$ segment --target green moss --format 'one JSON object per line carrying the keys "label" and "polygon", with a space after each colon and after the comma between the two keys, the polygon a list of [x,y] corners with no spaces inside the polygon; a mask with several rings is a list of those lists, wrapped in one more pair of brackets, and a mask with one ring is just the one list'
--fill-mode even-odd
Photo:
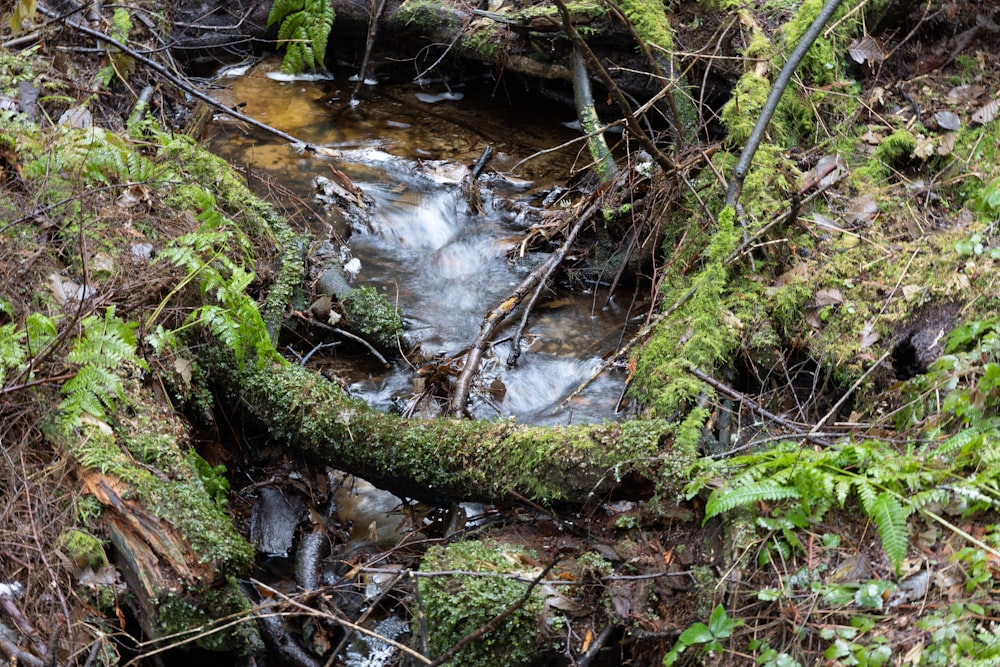
{"label": "green moss", "polygon": [[504,55],[507,38],[505,32],[496,28],[495,24],[491,23],[479,23],[472,25],[469,29],[464,31],[459,39],[459,45],[461,49],[476,54],[479,59],[489,62],[495,62]]}
{"label": "green moss", "polygon": [[[574,0],[565,3],[573,24],[595,21],[606,16],[607,10],[603,3],[595,0]],[[557,7],[551,3],[539,3],[509,12],[511,19],[523,24],[539,18],[549,18],[554,22],[561,24],[561,16]]]}
{"label": "green moss", "polygon": [[749,137],[763,108],[770,90],[770,82],[762,76],[752,71],[743,74],[738,81],[729,100],[723,107],[721,114],[721,119],[728,132],[728,140],[735,145],[743,145]]}
{"label": "green moss", "polygon": [[399,310],[373,287],[366,285],[352,291],[344,297],[343,304],[347,320],[377,345],[385,349],[394,349],[403,330],[402,318]]}
{"label": "green moss", "polygon": [[621,5],[622,10],[643,40],[656,45],[667,51],[674,49],[673,36],[662,3],[643,0],[622,0]]}
{"label": "green moss", "polygon": [[[194,645],[205,650],[233,653],[242,656],[260,655],[264,647],[256,628],[251,604],[242,593],[235,578],[229,577],[223,586],[207,592],[200,588],[198,592],[198,599],[208,603],[203,606],[193,603],[194,598],[181,593],[167,595],[158,602],[156,624],[161,636],[186,639],[194,637]],[[224,619],[228,626],[220,631],[215,629],[220,625],[220,619]],[[242,617],[242,622],[228,625],[233,617]]]}
{"label": "green moss", "polygon": [[101,425],[95,421],[87,422],[77,427],[78,432],[67,430],[67,424],[53,420],[45,429],[83,465],[121,480],[131,499],[139,501],[146,510],[181,532],[200,561],[222,572],[240,572],[252,563],[253,549],[236,531],[216,500],[206,489],[199,472],[188,454],[189,448],[184,427],[169,410],[152,402],[141,388],[133,387],[108,425]]}
{"label": "green moss", "polygon": [[[406,25],[412,25],[419,28],[438,30],[441,25],[442,18],[449,18],[440,16],[440,3],[436,0],[407,0],[399,8],[396,14],[397,20]],[[462,27],[455,13],[450,23],[446,22],[443,27],[450,32],[456,32]]]}
{"label": "green moss", "polygon": [[[420,566],[420,572],[461,571],[482,573],[486,576],[457,575],[446,577],[418,577],[418,584],[422,606],[427,618],[428,642],[432,656],[437,656],[450,648],[459,640],[488,622],[499,613],[515,603],[524,595],[528,584],[505,576],[513,572],[527,578],[533,576],[533,568],[526,561],[533,562],[537,557],[534,553],[511,545],[484,540],[453,543],[445,547],[435,546],[429,549]],[[471,667],[517,667],[530,664],[544,638],[543,598],[537,588],[526,602],[510,615],[500,626],[464,648],[454,659],[455,664]]]}
{"label": "green moss", "polygon": [[[669,317],[661,322],[648,342],[635,358],[636,367],[631,386],[632,393],[657,416],[671,418],[690,407],[688,403],[708,389],[686,370],[693,366],[710,373],[717,363],[727,358],[739,341],[738,324],[726,300],[735,297],[728,289],[729,271],[723,264],[724,259],[738,244],[741,235],[734,224],[735,212],[728,207],[718,216],[718,227],[703,252],[704,263],[698,273],[689,279],[677,277],[663,288],[665,307],[684,301]],[[683,300],[690,291],[691,297]]]}
{"label": "green moss", "polygon": [[874,157],[888,166],[896,166],[901,162],[910,159],[917,146],[916,137],[906,129],[897,129],[890,135],[884,138],[875,149]]}
{"label": "green moss", "polygon": [[107,565],[108,561],[102,542],[97,538],[90,534],[78,529],[70,529],[63,532],[59,537],[59,544],[66,556],[73,562],[76,567],[81,569],[87,567],[96,570]]}

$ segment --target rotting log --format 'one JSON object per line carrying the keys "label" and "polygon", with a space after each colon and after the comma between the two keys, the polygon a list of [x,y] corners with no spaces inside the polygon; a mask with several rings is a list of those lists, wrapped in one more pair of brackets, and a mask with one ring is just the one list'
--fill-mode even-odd
{"label": "rotting log", "polygon": [[[277,440],[307,457],[361,477],[400,496],[440,504],[461,500],[478,500],[502,503],[520,495],[543,504],[582,505],[614,493],[618,498],[647,496],[654,482],[664,481],[665,470],[686,466],[695,454],[672,451],[668,422],[661,420],[639,420],[588,425],[533,427],[510,421],[479,421],[450,419],[416,420],[378,412],[360,400],[349,397],[340,388],[312,370],[278,363],[261,367],[249,361],[241,367],[227,353],[217,349],[201,356],[224,404],[244,413]],[[625,485],[622,480],[643,480],[643,485]]]}
{"label": "rotting log", "polygon": [[113,547],[110,554],[130,593],[125,599],[147,638],[154,640],[175,636],[188,638],[202,648],[252,655],[261,649],[261,641],[250,619],[221,634],[204,631],[224,616],[246,614],[251,606],[233,578],[250,567],[254,549],[237,533],[219,501],[206,490],[201,471],[197,468],[186,430],[177,415],[138,388],[129,394],[130,405],[106,421],[89,417],[71,428],[54,419],[45,428],[46,437],[57,449],[73,457],[79,464],[76,475],[80,489],[102,504],[99,530]]}

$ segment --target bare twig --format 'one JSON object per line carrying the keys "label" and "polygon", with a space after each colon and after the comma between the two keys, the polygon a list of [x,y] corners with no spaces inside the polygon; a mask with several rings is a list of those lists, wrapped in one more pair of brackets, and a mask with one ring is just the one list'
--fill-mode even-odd
{"label": "bare twig", "polygon": [[356,103],[359,91],[364,84],[367,78],[371,55],[378,29],[380,19],[384,11],[386,0],[379,0],[379,4],[372,15],[369,25],[365,50],[358,74],[358,79],[352,91],[350,102],[352,105]]}
{"label": "bare twig", "polygon": [[628,127],[642,147],[651,155],[664,172],[672,172],[673,166],[671,161],[654,143],[640,125],[631,105],[622,91],[581,36],[572,23],[569,12],[563,0],[554,0],[562,16],[563,28],[577,49],[585,56],[623,113],[624,118]]}
{"label": "bare twig", "polygon": [[582,226],[589,220],[599,206],[599,202],[594,202],[588,207],[587,211],[580,215],[567,235],[560,249],[522,281],[511,295],[488,313],[481,324],[480,332],[467,354],[463,368],[455,383],[450,402],[449,410],[454,415],[464,414],[470,391],[472,380],[478,368],[484,350],[502,323],[536,285],[545,282],[567,254]]}
{"label": "bare twig", "polygon": [[[72,21],[67,18],[64,23],[75,30],[98,40],[119,50],[162,76],[173,86],[237,120],[262,130],[307,151],[324,154],[323,148],[300,139],[232,109],[221,103],[186,81],[179,75],[121,42],[106,34],[82,24]],[[39,4],[38,11],[47,16],[54,17],[55,12]]]}
{"label": "bare twig", "polygon": [[891,350],[887,350],[862,376],[858,378],[848,390],[812,428],[810,431],[810,435],[820,430],[823,426],[839,409],[848,398],[849,398],[874,370],[878,368],[891,354]]}
{"label": "bare twig", "polygon": [[335,615],[312,608],[255,579],[250,579],[254,586],[280,599],[301,612],[305,615],[329,620],[359,633],[373,637],[390,645],[412,657],[424,664],[433,664],[431,660],[408,646],[357,624]]}
{"label": "bare twig", "polygon": [[822,8],[793,51],[775,80],[765,104],[729,181],[725,205],[735,207],[738,203],[741,190],[754,156],[762,141],[767,128],[776,110],[781,97],[799,64],[843,0],[828,0]]}
{"label": "bare twig", "polygon": [[767,419],[787,429],[796,435],[816,442],[824,446],[831,446],[830,442],[810,432],[806,432],[803,428],[768,410],[749,397],[696,368],[691,367],[687,370],[697,378],[723,394],[745,405]]}
{"label": "bare twig", "polygon": [[362,338],[356,335],[346,331],[338,327],[333,326],[310,317],[309,321],[312,325],[318,327],[331,331],[343,336],[351,339],[361,344],[367,348],[371,354],[377,358],[383,364],[389,367],[389,362],[368,342]]}

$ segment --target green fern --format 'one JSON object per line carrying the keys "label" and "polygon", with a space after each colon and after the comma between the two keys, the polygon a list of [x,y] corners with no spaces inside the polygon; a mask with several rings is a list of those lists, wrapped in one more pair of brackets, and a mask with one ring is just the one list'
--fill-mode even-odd
{"label": "green fern", "polygon": [[66,396],[60,404],[60,410],[69,425],[77,424],[85,413],[102,420],[124,395],[124,386],[120,373],[125,369],[138,367],[146,368],[146,364],[136,354],[136,322],[124,322],[116,316],[114,307],[109,307],[103,317],[94,315],[87,317],[80,323],[81,333],[66,357],[68,362],[78,366],[75,375],[63,385],[61,391]]}
{"label": "green fern", "polygon": [[896,497],[887,492],[881,492],[872,502],[866,513],[875,523],[886,555],[897,573],[906,555],[908,544],[907,513]]}
{"label": "green fern", "polygon": [[[198,232],[178,237],[159,254],[158,261],[165,261],[185,270],[186,274],[167,298],[159,306],[147,324],[151,325],[173,295],[178,293],[188,284],[196,284],[203,298],[211,298],[215,303],[206,303],[193,310],[185,321],[185,326],[197,324],[207,328],[211,334],[233,352],[239,362],[243,363],[248,350],[253,350],[261,364],[276,357],[257,305],[246,293],[255,275],[230,259],[227,252],[233,249],[248,251],[246,236],[225,225],[220,212],[216,209],[214,199],[209,194],[195,203],[201,209],[198,216],[204,223]],[[176,341],[176,335],[167,335],[160,329],[151,342],[173,345]]]}
{"label": "green fern", "polygon": [[774,501],[792,498],[801,498],[801,493],[796,488],[782,485],[769,481],[763,481],[751,486],[746,486],[728,490],[729,491],[717,490],[711,494],[705,509],[705,520],[740,506],[750,505],[759,502]]}
{"label": "green fern", "polygon": [[268,17],[267,27],[280,23],[277,37],[279,48],[285,48],[281,70],[289,74],[297,74],[309,69],[322,67],[325,59],[328,40],[335,16],[333,5],[330,0],[275,0]]}

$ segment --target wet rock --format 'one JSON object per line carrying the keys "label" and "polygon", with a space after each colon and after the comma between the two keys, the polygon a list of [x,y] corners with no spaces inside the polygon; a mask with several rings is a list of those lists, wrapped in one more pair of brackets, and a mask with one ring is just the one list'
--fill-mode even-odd
{"label": "wet rock", "polygon": [[259,490],[259,499],[252,512],[250,535],[251,542],[260,553],[272,557],[287,557],[291,552],[293,546],[295,533],[302,511],[302,503],[296,499],[289,500],[279,489],[264,487]]}

